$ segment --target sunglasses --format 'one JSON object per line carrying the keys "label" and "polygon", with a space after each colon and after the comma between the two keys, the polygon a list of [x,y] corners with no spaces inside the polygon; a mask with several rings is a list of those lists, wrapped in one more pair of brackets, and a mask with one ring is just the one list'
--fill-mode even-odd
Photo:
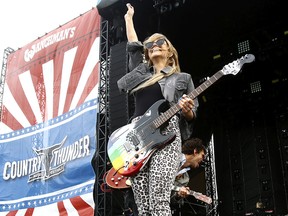
{"label": "sunglasses", "polygon": [[163,37],[162,39],[160,39],[156,41],[151,42],[147,42],[145,45],[146,48],[149,49],[153,47],[154,43],[158,46],[162,46],[164,44],[165,40]]}

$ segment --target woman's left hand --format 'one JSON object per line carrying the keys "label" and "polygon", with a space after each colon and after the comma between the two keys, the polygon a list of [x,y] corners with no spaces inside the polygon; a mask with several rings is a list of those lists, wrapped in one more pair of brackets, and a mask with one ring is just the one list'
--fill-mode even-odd
{"label": "woman's left hand", "polygon": [[181,112],[184,117],[188,120],[192,120],[194,117],[194,113],[192,109],[193,109],[194,105],[194,101],[185,94],[181,97],[181,98],[178,103],[180,106],[182,110],[182,112]]}
{"label": "woman's left hand", "polygon": [[179,104],[182,110],[182,113],[187,113],[192,112],[192,110],[194,106],[194,101],[185,94],[181,97],[181,98],[179,102]]}

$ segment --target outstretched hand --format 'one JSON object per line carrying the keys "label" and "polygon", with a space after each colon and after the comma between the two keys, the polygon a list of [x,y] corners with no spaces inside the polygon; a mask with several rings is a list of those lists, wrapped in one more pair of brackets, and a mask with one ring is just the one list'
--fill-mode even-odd
{"label": "outstretched hand", "polygon": [[130,18],[132,18],[134,14],[134,7],[129,3],[126,4],[127,8],[127,11],[125,15],[124,16],[125,19]]}
{"label": "outstretched hand", "polygon": [[133,19],[134,13],[134,7],[129,3],[126,4],[127,8],[127,11],[125,15],[124,16],[126,28],[126,33],[128,42],[133,42],[138,41],[138,37],[134,27]]}

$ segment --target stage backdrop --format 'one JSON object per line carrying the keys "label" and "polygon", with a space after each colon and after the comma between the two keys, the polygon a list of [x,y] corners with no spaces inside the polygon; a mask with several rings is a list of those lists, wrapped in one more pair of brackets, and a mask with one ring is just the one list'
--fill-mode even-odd
{"label": "stage backdrop", "polygon": [[91,164],[91,160],[96,148],[96,128],[98,105],[99,57],[100,35],[100,15],[95,7],[80,16],[72,20],[23,47],[10,55],[8,59],[3,99],[3,110],[0,127],[0,215],[29,215],[42,216],[68,215],[92,216],[94,211],[93,190],[95,175]]}

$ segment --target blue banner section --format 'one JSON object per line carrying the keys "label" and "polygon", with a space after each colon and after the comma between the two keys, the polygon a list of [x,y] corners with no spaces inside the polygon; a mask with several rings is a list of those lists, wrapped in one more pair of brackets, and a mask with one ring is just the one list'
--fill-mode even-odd
{"label": "blue banner section", "polygon": [[96,140],[97,108],[98,103],[95,99],[82,104],[82,105],[76,109],[41,124],[35,125],[31,127],[5,134],[0,135],[0,212],[2,206],[8,203],[20,204],[24,201],[33,202],[38,199],[48,199],[58,193],[58,201],[72,197],[76,195],[73,191],[91,192],[94,179],[95,179],[95,174],[91,165],[91,160],[96,148]]}

